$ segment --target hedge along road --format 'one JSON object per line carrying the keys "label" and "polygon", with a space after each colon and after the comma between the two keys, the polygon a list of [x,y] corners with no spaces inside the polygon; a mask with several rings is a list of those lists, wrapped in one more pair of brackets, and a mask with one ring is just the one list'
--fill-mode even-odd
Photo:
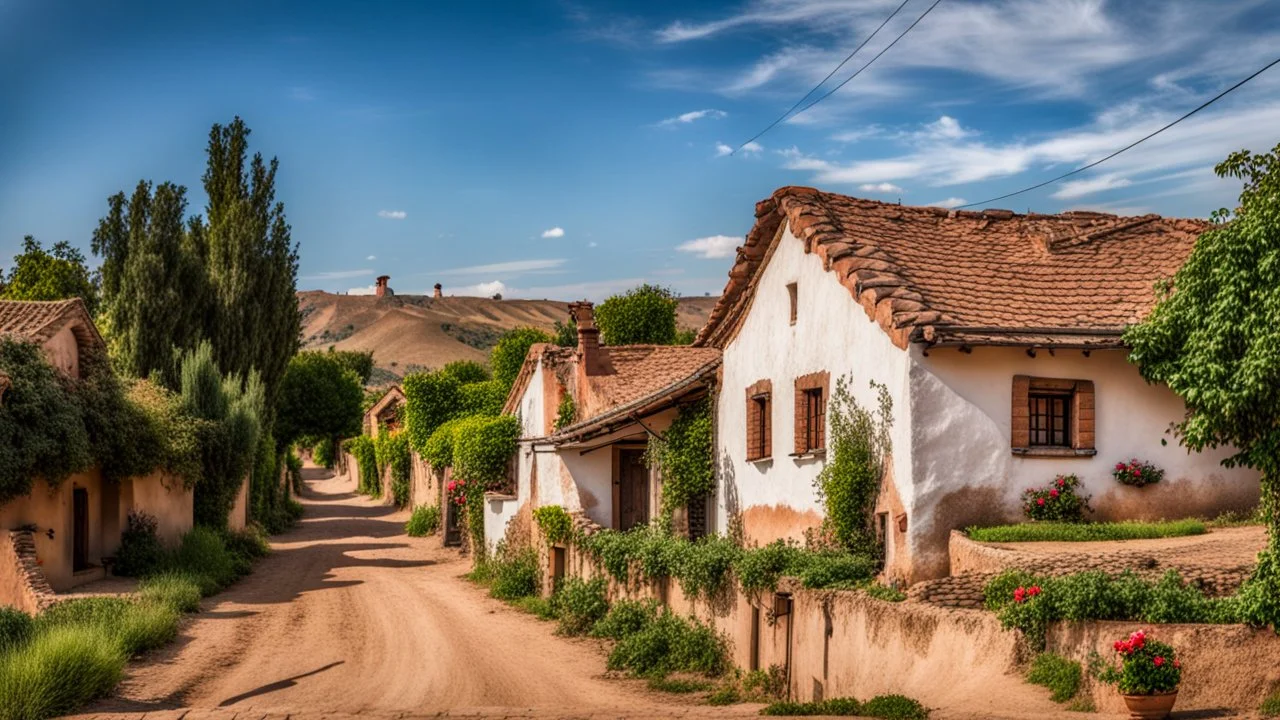
{"label": "hedge along road", "polygon": [[[689,700],[650,691],[639,681],[606,679],[599,641],[556,637],[553,623],[542,622],[488,597],[484,590],[460,577],[470,565],[454,551],[440,549],[438,538],[409,538],[402,533],[407,514],[354,494],[355,482],[309,467],[304,518],[298,527],[273,539],[273,551],[247,578],[209,601],[171,645],[131,665],[116,694],[81,713],[98,717],[194,708],[187,716],[246,717],[245,713],[308,715],[364,715],[433,714],[538,717],[652,717],[725,716],[724,709],[690,704]],[[729,714],[751,714],[755,706],[732,709]]]}

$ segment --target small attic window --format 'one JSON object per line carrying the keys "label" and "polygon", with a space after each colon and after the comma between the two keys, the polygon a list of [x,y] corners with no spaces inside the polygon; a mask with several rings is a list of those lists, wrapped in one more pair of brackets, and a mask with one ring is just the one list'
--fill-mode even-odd
{"label": "small attic window", "polygon": [[790,319],[790,325],[796,325],[798,314],[798,284],[794,282],[786,285],[789,297]]}

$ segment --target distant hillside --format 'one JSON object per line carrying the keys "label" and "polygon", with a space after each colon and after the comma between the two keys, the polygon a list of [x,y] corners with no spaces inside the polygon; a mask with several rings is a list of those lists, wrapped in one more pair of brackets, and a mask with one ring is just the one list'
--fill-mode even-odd
{"label": "distant hillside", "polygon": [[[462,359],[486,361],[489,351],[503,332],[514,327],[530,326],[552,331],[555,322],[568,320],[567,302],[545,300],[495,300],[477,297],[444,297],[439,299],[420,295],[398,295],[380,298],[368,295],[341,295],[320,291],[303,291],[298,293],[304,347],[312,349],[373,350],[376,367],[375,384],[386,383],[415,370],[437,368],[450,361]],[[680,298],[677,321],[681,328],[697,329],[703,325],[716,299],[712,297]]]}

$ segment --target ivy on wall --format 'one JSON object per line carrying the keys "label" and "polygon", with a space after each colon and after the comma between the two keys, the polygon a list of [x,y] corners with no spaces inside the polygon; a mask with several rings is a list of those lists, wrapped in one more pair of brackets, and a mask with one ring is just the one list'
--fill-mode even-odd
{"label": "ivy on wall", "polygon": [[492,418],[474,417],[456,427],[453,442],[453,476],[466,486],[465,519],[474,552],[478,555],[484,554],[483,494],[487,491],[508,490],[507,465],[516,451],[521,428],[517,419],[511,415]]}
{"label": "ivy on wall", "polygon": [[651,434],[646,455],[647,463],[658,466],[662,481],[662,511],[664,518],[669,519],[674,510],[708,494],[714,490],[715,478],[712,442],[713,438],[712,397],[709,395],[681,409],[661,440]]}
{"label": "ivy on wall", "polygon": [[391,432],[384,428],[379,433],[374,443],[379,477],[385,472],[390,472],[392,497],[397,507],[403,507],[408,504],[410,491],[411,457],[407,435],[403,431]]}
{"label": "ivy on wall", "polygon": [[358,472],[358,484],[357,491],[372,497],[378,497],[382,494],[375,445],[373,440],[368,435],[359,435],[344,442],[344,449],[356,460]]}
{"label": "ivy on wall", "polygon": [[873,525],[874,507],[885,468],[885,461],[891,449],[892,402],[886,386],[872,381],[871,385],[877,392],[877,411],[873,413],[860,405],[849,392],[847,376],[838,379],[828,407],[828,455],[826,464],[815,480],[815,486],[827,512],[823,523],[839,545],[848,550],[871,553],[878,551],[878,542]]}
{"label": "ivy on wall", "polygon": [[563,544],[572,539],[574,528],[572,518],[564,508],[558,505],[544,505],[534,510],[533,517],[543,534],[546,541],[549,545]]}

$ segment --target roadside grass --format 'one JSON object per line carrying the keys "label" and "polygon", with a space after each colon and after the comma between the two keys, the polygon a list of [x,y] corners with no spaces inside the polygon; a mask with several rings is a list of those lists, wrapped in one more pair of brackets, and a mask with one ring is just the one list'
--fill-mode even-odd
{"label": "roadside grass", "polygon": [[710,690],[714,685],[711,681],[678,677],[674,678],[665,676],[650,676],[647,683],[650,690],[675,694],[686,694]]}
{"label": "roadside grass", "polygon": [[176,637],[182,613],[199,611],[201,597],[221,590],[251,570],[253,560],[266,554],[268,547],[260,531],[222,532],[196,526],[185,536],[179,546],[164,556],[157,569],[141,579],[137,593],[127,597],[102,596],[71,599],[51,606],[33,618],[15,610],[0,608],[0,720],[40,720],[73,712],[84,704],[110,692],[120,678],[130,657],[161,647]]}
{"label": "roadside grass", "polygon": [[419,505],[413,509],[412,513],[405,526],[406,534],[412,537],[421,537],[434,534],[438,530],[440,523],[440,510],[438,506],[432,505]]}
{"label": "roadside grass", "polygon": [[1276,688],[1268,697],[1264,699],[1259,708],[1259,713],[1262,717],[1271,718],[1280,717],[1280,688]]}
{"label": "roadside grass", "polygon": [[781,701],[770,704],[761,710],[761,715],[774,716],[849,716],[875,718],[886,720],[927,720],[929,711],[917,701],[901,695],[885,695],[875,697],[865,702],[860,702],[854,698],[833,698],[816,702],[802,702]]}
{"label": "roadside grass", "polygon": [[1207,523],[1211,528],[1229,528],[1261,525],[1265,523],[1265,518],[1261,506],[1249,511],[1228,511],[1222,513]]}
{"label": "roadside grass", "polygon": [[1083,670],[1081,664],[1053,653],[1044,652],[1034,657],[1026,677],[1028,682],[1048,688],[1051,692],[1052,702],[1064,703],[1073,700],[1079,692],[1083,677]]}
{"label": "roadside grass", "polygon": [[1205,534],[1208,530],[1205,522],[1197,519],[1183,519],[1170,521],[1148,522],[1074,523],[1035,522],[989,527],[971,527],[966,529],[966,535],[978,542],[1069,542],[1108,541],[1163,538]]}

